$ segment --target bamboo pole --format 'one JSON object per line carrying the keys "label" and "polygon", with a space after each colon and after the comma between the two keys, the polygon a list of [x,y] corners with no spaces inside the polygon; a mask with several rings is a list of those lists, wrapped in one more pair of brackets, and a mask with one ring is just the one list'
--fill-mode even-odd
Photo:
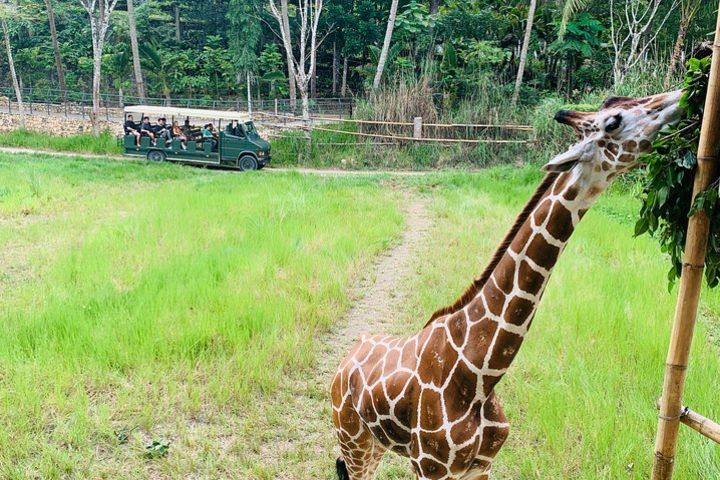
{"label": "bamboo pole", "polygon": [[720,443],[720,425],[713,421],[693,411],[688,408],[684,408],[680,421],[689,427],[717,443]]}
{"label": "bamboo pole", "polygon": [[[720,425],[712,420],[684,406],[681,411],[680,422],[691,428],[711,440],[719,444],[720,444]],[[660,410],[660,400],[658,400],[656,407]]]}
{"label": "bamboo pole", "polygon": [[[668,480],[672,478],[676,449],[679,424],[682,413],[682,396],[684,388],[689,355],[697,313],[709,232],[709,219],[704,211],[698,211],[689,220],[681,278],[666,365],[662,397],[660,401],[660,410],[652,475],[652,480]],[[713,45],[713,60],[711,64],[708,87],[698,151],[698,162],[695,174],[693,190],[693,198],[708,187],[716,179],[718,170],[717,156],[720,145],[720,11],[716,23],[715,39]]]}

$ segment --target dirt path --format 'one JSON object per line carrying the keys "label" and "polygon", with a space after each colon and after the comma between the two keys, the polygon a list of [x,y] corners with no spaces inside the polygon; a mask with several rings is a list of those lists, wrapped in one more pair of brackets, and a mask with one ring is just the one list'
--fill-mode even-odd
{"label": "dirt path", "polygon": [[[416,195],[407,193],[405,199],[406,228],[398,244],[377,259],[368,277],[363,279],[354,287],[353,296],[357,301],[348,313],[331,332],[318,339],[318,360],[313,376],[288,379],[287,387],[279,389],[282,393],[270,399],[253,428],[266,429],[262,436],[262,446],[251,461],[256,466],[247,473],[252,477],[292,480],[305,479],[334,479],[334,460],[338,453],[332,427],[328,392],[330,380],[339,361],[364,332],[378,333],[390,330],[393,320],[401,317],[405,295],[401,283],[411,271],[416,253],[420,250],[431,223],[425,200]],[[405,462],[399,459],[392,459],[391,463],[404,466]],[[395,471],[391,478],[405,478],[401,472]]]}

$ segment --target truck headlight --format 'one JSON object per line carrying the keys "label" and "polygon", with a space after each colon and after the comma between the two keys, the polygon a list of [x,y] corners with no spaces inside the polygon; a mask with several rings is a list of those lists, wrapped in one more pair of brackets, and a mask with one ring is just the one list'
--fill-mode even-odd
{"label": "truck headlight", "polygon": [[263,157],[265,156],[265,152],[262,150],[258,150],[257,153],[258,157]]}

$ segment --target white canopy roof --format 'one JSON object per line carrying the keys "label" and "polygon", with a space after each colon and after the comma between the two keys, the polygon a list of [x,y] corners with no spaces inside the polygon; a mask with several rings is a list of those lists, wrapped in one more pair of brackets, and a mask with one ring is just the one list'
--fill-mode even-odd
{"label": "white canopy roof", "polygon": [[251,120],[249,116],[246,112],[225,111],[185,108],[157,106],[139,105],[129,106],[124,108],[124,113],[137,113],[150,116],[159,115],[167,117],[190,117],[206,119],[213,119],[236,120],[243,122]]}

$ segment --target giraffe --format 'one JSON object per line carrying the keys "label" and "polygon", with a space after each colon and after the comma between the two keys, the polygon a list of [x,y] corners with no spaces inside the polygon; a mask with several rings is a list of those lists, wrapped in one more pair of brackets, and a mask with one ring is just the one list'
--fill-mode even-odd
{"label": "giraffe", "polygon": [[637,166],[639,155],[650,150],[654,136],[663,127],[679,120],[681,90],[643,98],[609,97],[597,112],[559,111],[554,120],[573,127],[578,141],[543,167],[548,173],[497,250],[488,267],[456,303],[435,312],[422,330],[407,338],[382,335],[364,336],[341,362],[331,384],[333,420],[342,454],[335,463],[340,480],[371,480],[383,455],[390,450],[408,458],[418,479],[437,480],[488,480],[493,460],[509,434],[509,425],[494,389],[514,359],[528,331],[552,270],[579,221],[616,175]]}

